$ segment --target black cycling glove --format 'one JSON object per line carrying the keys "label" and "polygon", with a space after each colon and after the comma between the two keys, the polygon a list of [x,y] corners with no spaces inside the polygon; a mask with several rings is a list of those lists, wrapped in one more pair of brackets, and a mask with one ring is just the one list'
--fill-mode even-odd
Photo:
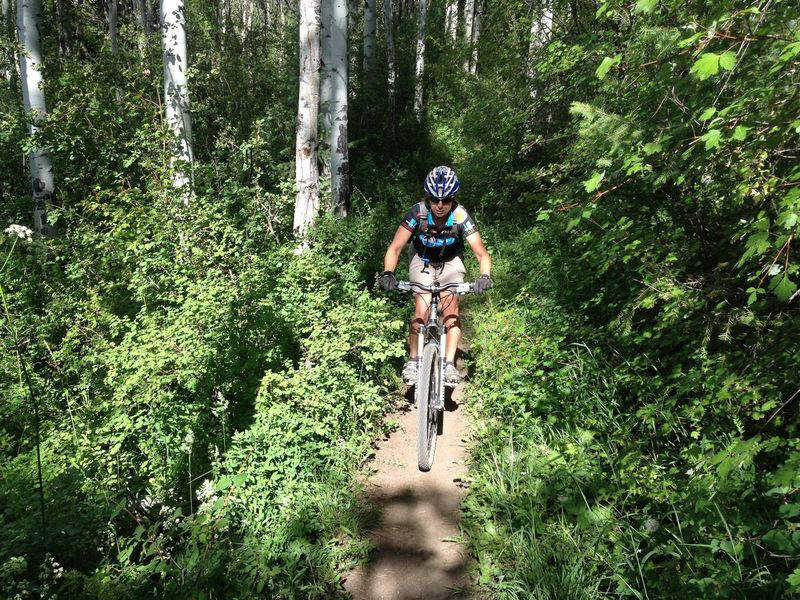
{"label": "black cycling glove", "polygon": [[397,279],[392,271],[385,271],[382,276],[377,279],[377,284],[379,288],[385,291],[392,291],[397,289],[398,287]]}
{"label": "black cycling glove", "polygon": [[473,285],[473,289],[475,293],[481,293],[490,289],[494,286],[491,277],[487,274],[483,274],[475,281]]}

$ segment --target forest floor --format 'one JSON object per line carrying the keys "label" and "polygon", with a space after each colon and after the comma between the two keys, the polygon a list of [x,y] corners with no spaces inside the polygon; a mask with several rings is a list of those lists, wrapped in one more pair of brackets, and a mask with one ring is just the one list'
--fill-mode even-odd
{"label": "forest floor", "polygon": [[370,534],[370,540],[374,547],[368,563],[357,568],[346,577],[345,587],[354,600],[436,600],[448,598],[471,598],[469,568],[472,561],[466,547],[454,540],[459,534],[460,500],[465,490],[460,482],[466,471],[464,441],[467,431],[462,383],[447,395],[442,432],[438,437],[434,464],[429,472],[421,472],[417,465],[417,411],[413,403],[413,388],[408,391],[405,399],[398,402],[394,413],[386,418],[398,423],[397,430],[379,442],[366,486],[369,501],[380,514]]}

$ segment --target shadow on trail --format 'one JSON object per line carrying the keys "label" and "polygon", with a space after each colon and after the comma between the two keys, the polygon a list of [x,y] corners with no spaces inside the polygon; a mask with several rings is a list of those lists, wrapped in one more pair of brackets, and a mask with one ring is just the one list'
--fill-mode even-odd
{"label": "shadow on trail", "polygon": [[[385,495],[379,488],[371,494],[372,501],[382,515],[379,526],[373,536],[374,549],[369,562],[354,580],[350,590],[355,600],[365,599],[376,600],[386,598],[405,600],[424,598],[428,600],[450,598],[461,595],[459,584],[465,582],[470,557],[455,544],[443,544],[439,533],[443,528],[457,530],[459,520],[457,504],[447,490],[416,483]],[[420,473],[418,477],[423,478],[429,475]]]}

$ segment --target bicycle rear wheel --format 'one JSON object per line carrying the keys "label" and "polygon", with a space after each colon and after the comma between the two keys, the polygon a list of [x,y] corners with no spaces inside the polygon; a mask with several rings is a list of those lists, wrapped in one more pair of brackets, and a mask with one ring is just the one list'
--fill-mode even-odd
{"label": "bicycle rear wheel", "polygon": [[437,432],[438,412],[436,408],[441,387],[440,386],[441,370],[438,346],[434,343],[430,343],[424,348],[420,362],[419,378],[417,383],[418,425],[418,465],[420,470],[425,471],[430,470],[434,460]]}

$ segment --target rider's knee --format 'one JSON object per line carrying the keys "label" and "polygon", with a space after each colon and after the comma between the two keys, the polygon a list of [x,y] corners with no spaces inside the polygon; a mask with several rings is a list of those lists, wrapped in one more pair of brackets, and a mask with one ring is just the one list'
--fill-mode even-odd
{"label": "rider's knee", "polygon": [[458,314],[449,314],[444,317],[443,322],[444,326],[450,328],[461,328],[461,323],[460,318]]}
{"label": "rider's knee", "polygon": [[416,317],[410,321],[410,329],[413,334],[418,334],[420,330],[420,327],[424,324],[424,320],[420,317]]}

